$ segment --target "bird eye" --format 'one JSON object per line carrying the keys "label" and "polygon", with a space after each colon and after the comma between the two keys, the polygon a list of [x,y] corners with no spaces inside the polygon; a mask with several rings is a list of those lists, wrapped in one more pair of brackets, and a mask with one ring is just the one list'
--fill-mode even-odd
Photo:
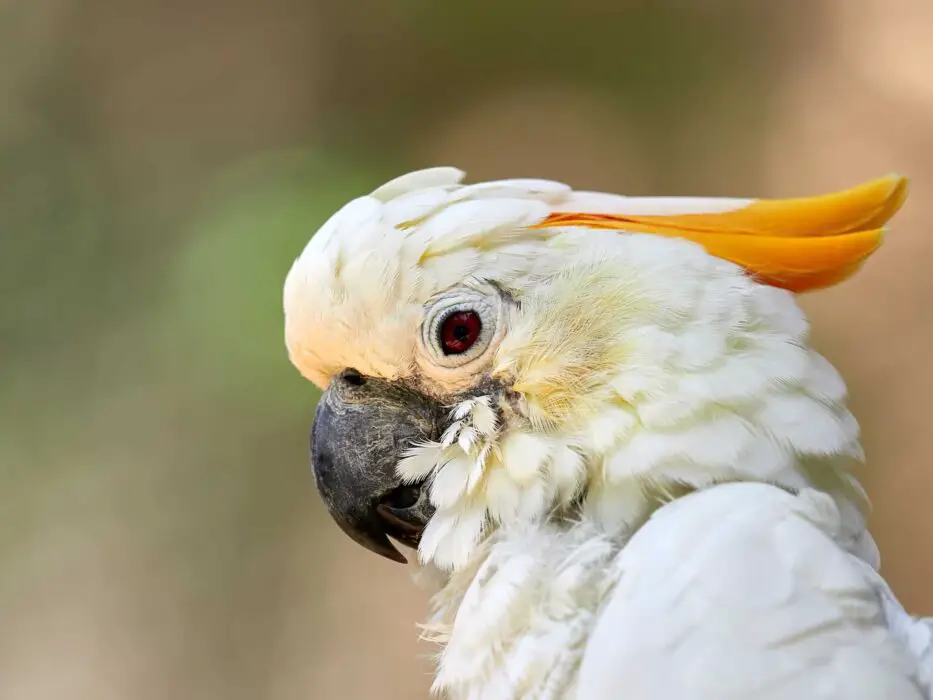
{"label": "bird eye", "polygon": [[[505,308],[500,294],[493,288],[487,289],[477,283],[470,287],[461,287],[441,293],[426,305],[421,330],[421,347],[427,370],[441,373],[455,371],[459,374],[467,372],[474,362],[486,361],[489,351],[501,338],[505,326],[504,319]],[[444,375],[446,382],[451,375]]]}
{"label": "bird eye", "polygon": [[478,313],[472,310],[464,310],[451,313],[441,322],[439,343],[445,355],[459,355],[470,349],[479,338],[482,330],[482,321]]}

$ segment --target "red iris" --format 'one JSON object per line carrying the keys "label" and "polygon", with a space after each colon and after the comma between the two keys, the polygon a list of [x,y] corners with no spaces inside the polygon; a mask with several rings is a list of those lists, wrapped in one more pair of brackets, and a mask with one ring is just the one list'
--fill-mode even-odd
{"label": "red iris", "polygon": [[475,311],[468,310],[453,313],[444,320],[440,330],[440,340],[442,348],[445,354],[450,355],[460,354],[467,351],[478,340],[482,327],[481,319]]}

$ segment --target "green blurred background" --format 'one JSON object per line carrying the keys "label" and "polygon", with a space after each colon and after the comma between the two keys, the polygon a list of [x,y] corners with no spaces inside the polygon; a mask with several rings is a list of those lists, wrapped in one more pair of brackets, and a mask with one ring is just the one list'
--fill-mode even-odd
{"label": "green blurred background", "polygon": [[4,700],[426,699],[432,649],[415,642],[426,603],[404,568],[369,555],[341,534],[321,510],[307,464],[307,439],[316,393],[287,362],[282,339],[281,286],[288,267],[312,232],[343,202],[408,169],[446,163],[465,168],[472,180],[516,176],[552,177],[582,187],[636,194],[792,196],[844,188],[896,169],[914,177],[913,192],[887,244],[854,281],[805,300],[820,347],[848,378],[865,432],[875,527],[889,579],[908,605],[933,613],[933,465],[925,445],[930,433],[933,220],[933,5],[927,0],[642,1],[628,0],[1,0],[0,11],[0,698]]}

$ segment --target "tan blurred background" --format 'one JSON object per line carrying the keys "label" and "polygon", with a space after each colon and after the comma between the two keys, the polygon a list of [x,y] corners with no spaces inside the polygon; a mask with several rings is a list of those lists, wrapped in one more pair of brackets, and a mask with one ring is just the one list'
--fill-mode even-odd
{"label": "tan blurred background", "polygon": [[282,700],[428,697],[430,648],[415,643],[425,603],[405,568],[372,557],[337,531],[318,504],[307,463],[307,435],[316,394],[287,363],[283,347],[280,292],[285,270],[313,231],[338,205],[407,169],[444,163],[464,167],[472,179],[534,175],[630,194],[790,196],[840,189],[896,169],[913,177],[913,192],[886,246],[852,283],[806,299],[818,344],[848,377],[865,434],[877,531],[888,577],[910,607],[933,613],[933,464],[926,443],[931,433],[933,302],[933,4],[926,0],[642,1],[622,0],[1,0],[0,25],[0,698],[6,700]]}

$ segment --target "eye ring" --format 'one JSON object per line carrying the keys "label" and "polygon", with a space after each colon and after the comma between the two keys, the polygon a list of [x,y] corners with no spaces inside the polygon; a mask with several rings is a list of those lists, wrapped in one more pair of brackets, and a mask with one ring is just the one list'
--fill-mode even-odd
{"label": "eye ring", "polygon": [[445,292],[428,303],[422,323],[421,344],[422,364],[429,375],[438,373],[437,379],[446,381],[451,378],[447,372],[455,370],[459,373],[470,371],[474,365],[486,360],[491,347],[498,343],[504,329],[504,317],[505,309],[502,297],[493,286],[477,282],[470,286],[466,286]]}

